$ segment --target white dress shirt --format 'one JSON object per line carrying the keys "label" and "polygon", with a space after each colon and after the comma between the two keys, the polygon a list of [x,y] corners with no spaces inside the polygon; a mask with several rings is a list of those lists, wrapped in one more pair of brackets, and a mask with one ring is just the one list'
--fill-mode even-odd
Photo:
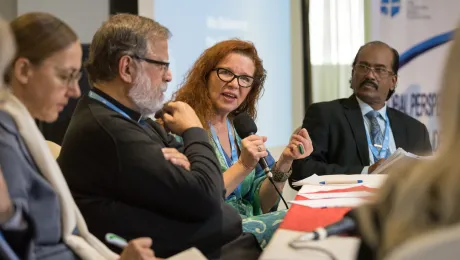
{"label": "white dress shirt", "polygon": [[[360,107],[362,114],[364,120],[365,130],[368,136],[370,136],[370,126],[371,124],[369,118],[365,115],[369,112],[373,110],[373,108],[366,103],[361,100],[357,97],[356,97]],[[386,103],[385,106],[379,110],[377,111],[381,116],[377,118],[382,133],[383,136],[385,132],[386,123],[384,119],[389,120],[386,113],[387,107]],[[392,132],[391,126],[390,125],[389,134],[389,149],[390,155],[394,152],[396,151],[396,147],[394,139]],[[369,149],[369,157],[370,165],[374,164],[374,157],[372,153],[370,146]],[[362,171],[361,174],[367,174],[369,166],[365,166]]]}

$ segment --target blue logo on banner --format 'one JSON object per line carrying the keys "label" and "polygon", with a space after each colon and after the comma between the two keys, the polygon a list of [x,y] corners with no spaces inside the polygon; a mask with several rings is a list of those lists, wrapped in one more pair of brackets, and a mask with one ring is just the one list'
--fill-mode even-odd
{"label": "blue logo on banner", "polygon": [[383,15],[388,16],[394,17],[396,15],[400,12],[400,4],[401,6],[400,0],[381,0],[381,5],[380,10]]}
{"label": "blue logo on banner", "polygon": [[415,45],[401,54],[400,57],[400,68],[404,66],[414,59],[422,54],[431,50],[452,40],[454,34],[454,30],[436,35]]}

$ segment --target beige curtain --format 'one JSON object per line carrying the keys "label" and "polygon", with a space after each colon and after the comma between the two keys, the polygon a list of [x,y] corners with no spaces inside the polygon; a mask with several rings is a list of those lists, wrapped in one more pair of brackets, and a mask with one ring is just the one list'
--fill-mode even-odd
{"label": "beige curtain", "polygon": [[310,0],[310,28],[310,47],[312,78],[312,101],[313,103],[347,97],[352,93],[349,82],[351,75],[351,64],[356,53],[360,46],[364,44],[365,33],[364,18],[364,0]]}

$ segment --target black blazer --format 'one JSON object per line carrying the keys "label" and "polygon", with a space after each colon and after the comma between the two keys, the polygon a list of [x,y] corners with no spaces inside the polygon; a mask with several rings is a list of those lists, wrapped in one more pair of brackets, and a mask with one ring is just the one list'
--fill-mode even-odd
{"label": "black blazer", "polygon": [[[353,95],[346,99],[340,99],[328,102],[324,102],[313,104],[307,110],[302,127],[307,129],[312,140],[314,151],[310,156],[304,159],[294,161],[293,166],[293,172],[289,180],[290,184],[294,181],[303,179],[315,173],[319,175],[334,174],[359,174],[365,166],[369,166],[369,150],[366,138],[364,122],[360,107],[356,97]],[[397,110],[388,107],[387,112],[395,143],[397,148],[401,147],[406,151],[416,154],[421,155],[431,154],[432,150],[427,129],[424,124],[413,118]]]}

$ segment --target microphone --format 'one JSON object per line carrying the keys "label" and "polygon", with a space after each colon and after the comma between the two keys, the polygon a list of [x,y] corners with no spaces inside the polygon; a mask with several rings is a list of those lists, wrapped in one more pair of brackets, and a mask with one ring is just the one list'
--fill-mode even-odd
{"label": "microphone", "polygon": [[[237,133],[239,137],[243,139],[249,136],[257,133],[257,127],[253,119],[245,112],[244,112],[237,115],[233,120],[233,124]],[[269,167],[265,157],[264,157],[259,160],[259,164],[262,168],[267,176],[267,177],[275,189],[279,196],[282,200],[286,208],[289,209],[287,203],[281,193],[276,186],[273,180],[273,175]]]}
{"label": "microphone", "polygon": [[[243,139],[251,135],[255,135],[257,132],[257,127],[253,119],[245,112],[238,114],[233,120],[233,124],[238,135],[239,135],[241,139]],[[259,160],[259,165],[261,166],[265,173],[269,177],[273,177],[273,175],[269,167],[265,158],[266,157],[264,157]]]}
{"label": "microphone", "polygon": [[300,248],[304,246],[308,242],[314,240],[323,240],[329,237],[334,235],[338,235],[349,232],[357,233],[357,223],[354,210],[351,210],[340,220],[332,224],[325,227],[320,227],[313,231],[309,232],[290,242],[290,246],[294,248]]}

